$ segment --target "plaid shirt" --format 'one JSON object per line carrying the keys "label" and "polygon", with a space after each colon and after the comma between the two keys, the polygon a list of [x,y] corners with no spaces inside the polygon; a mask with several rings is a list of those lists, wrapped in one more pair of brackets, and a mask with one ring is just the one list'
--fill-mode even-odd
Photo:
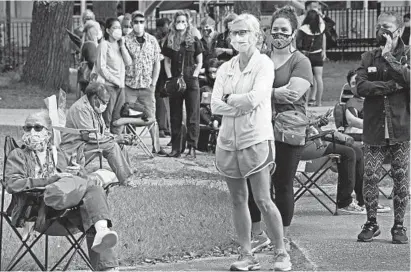
{"label": "plaid shirt", "polygon": [[137,41],[137,35],[133,30],[129,35],[125,36],[125,45],[128,50],[133,61],[132,65],[126,66],[126,70],[125,85],[130,88],[134,89],[145,88],[149,88],[152,83],[153,69],[156,62],[160,60],[160,48],[158,43],[155,37],[145,32],[143,38],[145,43],[141,44]]}

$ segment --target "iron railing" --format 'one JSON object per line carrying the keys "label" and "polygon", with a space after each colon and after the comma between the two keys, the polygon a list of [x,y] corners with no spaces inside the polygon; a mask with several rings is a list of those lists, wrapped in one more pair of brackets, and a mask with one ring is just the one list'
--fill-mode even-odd
{"label": "iron railing", "polygon": [[390,10],[396,11],[403,16],[410,11],[410,6],[395,6],[391,7],[387,6],[377,9],[360,10],[350,9],[326,10],[325,14],[329,17],[336,23],[335,27],[338,37],[338,45],[335,47],[328,50],[332,52],[363,52],[375,48],[376,44],[376,28],[378,15],[382,12]]}
{"label": "iron railing", "polygon": [[[375,38],[377,18],[380,13],[387,10],[394,10],[400,13],[402,16],[410,12],[410,7],[404,6],[398,7],[384,7],[377,9],[359,10],[351,9],[325,10],[325,14],[329,17],[336,23],[335,27],[338,37],[338,43],[336,47],[329,49],[330,52],[362,52],[367,51],[375,47]],[[14,20],[7,24],[6,20],[0,20],[0,67],[4,67],[7,69],[14,69],[24,63],[27,56],[30,39],[30,31],[31,23],[30,19]],[[223,31],[223,26],[222,21],[226,12],[232,11],[232,7],[228,7],[228,10],[215,11],[216,24],[216,28],[219,32]],[[152,33],[156,30],[156,17],[147,17],[146,22],[147,30]],[[202,19],[199,15],[193,17],[193,24],[199,27]],[[72,29],[80,25],[80,16],[74,16]],[[172,20],[173,14],[161,14],[160,17],[166,17]],[[76,66],[73,62],[72,67]]]}

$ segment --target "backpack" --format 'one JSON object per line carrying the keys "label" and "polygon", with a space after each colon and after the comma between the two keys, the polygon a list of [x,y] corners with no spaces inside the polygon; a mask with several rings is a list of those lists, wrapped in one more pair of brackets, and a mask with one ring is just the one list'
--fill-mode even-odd
{"label": "backpack", "polygon": [[345,103],[341,103],[339,102],[334,106],[333,117],[334,115],[335,125],[338,131],[339,130],[344,130],[348,125],[345,114],[347,108]]}

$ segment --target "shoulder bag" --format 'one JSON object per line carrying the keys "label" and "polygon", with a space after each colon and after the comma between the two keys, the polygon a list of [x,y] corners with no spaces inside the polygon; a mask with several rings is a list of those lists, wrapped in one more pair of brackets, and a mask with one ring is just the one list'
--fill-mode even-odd
{"label": "shoulder bag", "polygon": [[275,140],[286,143],[290,145],[297,146],[301,146],[305,145],[306,141],[306,132],[310,122],[307,116],[300,112],[293,110],[278,113],[275,117],[274,122],[274,132]]}
{"label": "shoulder bag", "polygon": [[166,97],[171,96],[175,94],[182,94],[185,92],[186,88],[186,82],[185,84],[183,73],[184,73],[184,69],[185,53],[183,56],[183,61],[182,66],[181,75],[174,77],[170,80],[165,83],[164,89],[161,95],[162,97]]}

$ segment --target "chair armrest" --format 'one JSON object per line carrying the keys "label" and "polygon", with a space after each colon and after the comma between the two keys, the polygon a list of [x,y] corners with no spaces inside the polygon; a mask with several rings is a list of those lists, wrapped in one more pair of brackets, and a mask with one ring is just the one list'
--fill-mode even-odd
{"label": "chair armrest", "polygon": [[307,139],[307,141],[312,141],[319,138],[322,138],[327,135],[333,135],[335,132],[335,130],[325,130],[327,131],[323,131],[318,134],[311,136],[310,135]]}

